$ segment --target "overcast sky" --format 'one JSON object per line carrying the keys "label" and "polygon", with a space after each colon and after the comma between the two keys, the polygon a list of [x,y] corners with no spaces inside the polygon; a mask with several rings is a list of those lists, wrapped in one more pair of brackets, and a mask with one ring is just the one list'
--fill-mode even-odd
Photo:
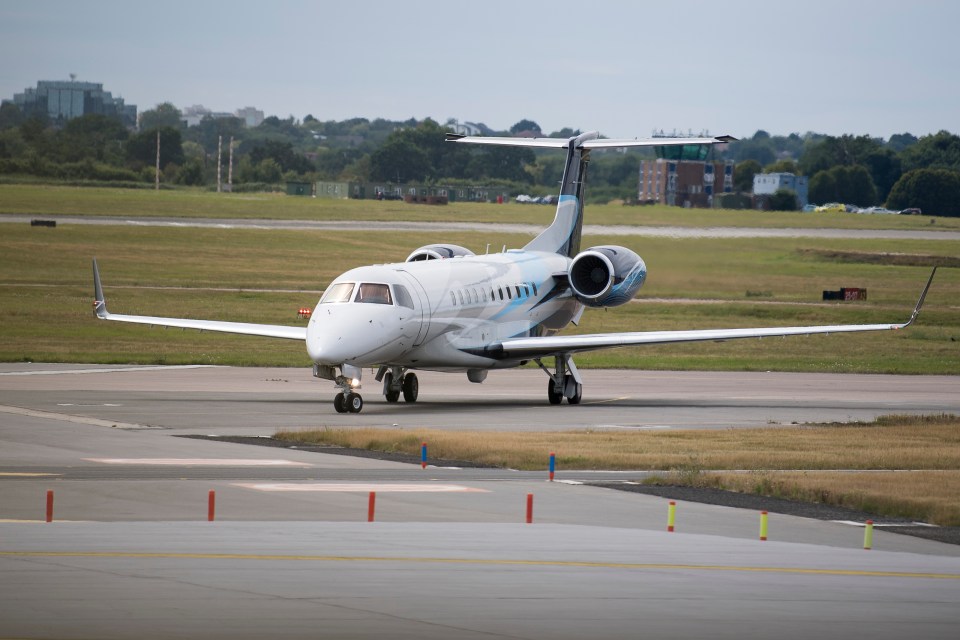
{"label": "overcast sky", "polygon": [[317,2],[293,0],[215,2],[170,0],[156,2],[5,0],[0,5],[0,98],[7,99],[42,80],[76,79],[103,83],[104,88],[145,110],[167,100],[181,108],[198,103],[219,112],[253,105],[270,115],[340,120],[352,117],[475,121],[502,130],[525,118],[535,120],[546,133],[565,127],[599,131],[609,137],[645,137],[657,129],[751,136],[758,128],[776,134],[812,132],[866,134],[887,138],[894,133],[960,132],[960,2],[949,0],[809,0],[794,3],[735,0],[658,0],[654,2],[597,0],[535,2],[491,0],[467,3],[445,0]]}

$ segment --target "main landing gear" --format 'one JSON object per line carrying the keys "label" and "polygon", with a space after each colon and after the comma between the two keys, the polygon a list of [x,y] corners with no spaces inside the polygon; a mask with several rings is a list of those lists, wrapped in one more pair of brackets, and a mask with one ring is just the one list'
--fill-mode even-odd
{"label": "main landing gear", "polygon": [[383,394],[388,402],[393,403],[398,402],[401,395],[407,403],[417,402],[419,387],[417,376],[411,372],[406,372],[403,367],[391,367],[381,366],[375,379],[383,382]]}
{"label": "main landing gear", "polygon": [[582,393],[582,380],[570,354],[562,354],[555,357],[554,370],[552,371],[545,366],[539,358],[534,361],[550,378],[547,389],[548,402],[553,405],[560,404],[565,397],[569,404],[575,405],[581,403]]}

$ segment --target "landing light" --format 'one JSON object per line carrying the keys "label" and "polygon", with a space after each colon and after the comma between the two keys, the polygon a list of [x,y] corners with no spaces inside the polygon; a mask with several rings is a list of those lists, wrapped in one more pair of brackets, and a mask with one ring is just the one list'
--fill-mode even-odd
{"label": "landing light", "polygon": [[351,387],[356,388],[360,386],[361,380],[357,378],[353,378],[350,382]]}

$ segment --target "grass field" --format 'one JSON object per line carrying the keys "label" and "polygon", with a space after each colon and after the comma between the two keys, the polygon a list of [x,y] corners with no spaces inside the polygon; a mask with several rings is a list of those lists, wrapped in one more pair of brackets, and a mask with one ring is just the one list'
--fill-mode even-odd
{"label": "grass field", "polygon": [[[113,312],[297,325],[297,308],[315,305],[321,290],[338,274],[357,265],[402,260],[412,249],[428,243],[451,242],[482,252],[486,245],[520,247],[530,238],[496,232],[474,233],[321,232],[64,225],[52,228],[0,223],[0,360],[100,363],[190,363],[271,366],[310,366],[302,343],[97,322],[92,313],[91,257],[98,257],[109,306]],[[891,322],[905,321],[933,264],[956,265],[960,242],[944,240],[683,239],[629,237],[589,238],[591,244],[625,244],[645,258],[650,275],[637,301],[611,310],[586,312],[578,332]],[[609,433],[523,435],[535,439],[523,445],[536,468],[544,468],[546,451],[557,450],[562,467],[610,468],[611,460],[592,451],[598,445],[623,454],[618,468],[664,469],[665,479],[816,499],[948,524],[960,524],[957,420],[796,430],[786,439],[782,430],[648,434],[630,434],[631,442],[616,442]],[[918,323],[907,331],[618,349],[577,356],[580,367],[960,374],[960,270],[944,267],[938,274]],[[458,220],[546,224],[552,217],[551,207],[472,204],[431,207],[368,201],[328,201],[272,195],[220,195],[197,191],[139,191],[0,185],[0,214],[93,215],[354,220]],[[960,228],[960,220],[889,216],[782,214],[606,206],[588,208],[587,223],[698,226],[886,228]],[[424,437],[431,440],[431,455],[465,460],[479,453],[443,448],[447,432],[409,432],[415,451]],[[522,468],[503,457],[500,434],[479,434],[476,440],[485,461]],[[821,303],[822,289],[867,287],[869,300],[855,303]],[[837,475],[832,469],[900,469],[892,482],[889,471]],[[755,473],[714,473],[714,469],[766,469]],[[392,448],[397,431],[384,442]]]}
{"label": "grass field", "polygon": [[[445,206],[412,205],[397,201],[343,200],[287,196],[282,194],[228,194],[188,189],[159,191],[37,185],[0,184],[0,214],[150,217],[258,218],[302,220],[346,220],[467,221],[472,222],[549,224],[555,208],[541,205],[455,203]],[[912,216],[709,210],[659,206],[588,205],[587,224],[703,227],[707,226],[780,228],[911,229],[960,229],[960,218]]]}
{"label": "grass field", "polygon": [[562,432],[471,432],[419,429],[332,428],[319,430],[278,432],[275,437],[292,443],[327,444],[377,451],[401,452],[419,456],[421,443],[428,442],[431,459],[475,462],[501,467],[529,470],[546,470],[550,451],[556,453],[557,469],[658,470],[666,472],[651,482],[717,488],[847,507],[883,515],[906,517],[947,526],[960,526],[960,416],[890,416],[871,423],[819,425],[787,429],[673,430],[662,432],[620,432],[583,430]]}
{"label": "grass field", "polygon": [[[177,316],[296,325],[299,306],[313,307],[326,284],[343,270],[362,264],[403,259],[415,247],[442,240],[482,250],[486,243],[520,247],[528,237],[500,234],[357,233],[63,225],[53,228],[6,224],[0,226],[0,360],[129,363],[208,363],[246,365],[308,366],[303,346],[282,341],[96,322],[92,314],[91,256],[98,257],[110,310],[120,313]],[[870,255],[891,252],[944,257],[960,255],[960,241],[869,241],[786,239],[687,239],[622,237],[590,239],[629,245],[646,259],[650,275],[638,301],[614,309],[589,311],[575,331],[583,332],[905,321],[929,272],[927,267],[844,262],[810,250],[855,248]],[[577,362],[585,366],[667,369],[707,369],[960,374],[960,271],[941,268],[918,324],[904,332],[620,349],[581,355]],[[821,291],[843,286],[867,287],[870,300],[859,303],[820,303]]]}

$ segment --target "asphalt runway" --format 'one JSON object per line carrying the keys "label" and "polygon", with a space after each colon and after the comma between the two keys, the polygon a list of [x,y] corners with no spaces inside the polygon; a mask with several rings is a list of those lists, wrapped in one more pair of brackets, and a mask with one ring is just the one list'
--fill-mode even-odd
{"label": "asphalt runway", "polygon": [[313,378],[308,368],[162,367],[127,367],[29,364],[0,364],[0,411],[32,411],[56,414],[64,420],[90,419],[137,428],[164,429],[176,434],[271,435],[278,429],[332,426],[424,427],[454,429],[546,430],[584,428],[617,429],[720,428],[866,420],[892,413],[960,413],[960,377],[823,374],[585,370],[583,404],[551,406],[546,401],[547,377],[537,369],[493,371],[482,385],[467,382],[465,374],[420,373],[420,399],[416,404],[386,402],[370,370],[364,371],[364,410],[359,414],[337,414],[332,407],[334,388],[330,382]]}
{"label": "asphalt runway", "polygon": [[[324,221],[302,220],[153,217],[88,216],[51,215],[31,216],[12,214],[0,215],[0,223],[27,223],[38,218],[55,222],[59,225],[121,225],[125,226],[276,230],[317,230],[358,231],[462,232],[466,231],[515,233],[533,236],[541,232],[552,219],[553,210],[545,206],[542,225],[524,224],[469,222],[362,221]],[[583,231],[584,236],[629,236],[687,238],[794,238],[799,237],[845,239],[960,240],[960,232],[954,230],[852,229],[822,228],[692,227],[623,225],[598,225],[584,224]]]}
{"label": "asphalt runway", "polygon": [[[559,471],[553,483],[541,472],[445,468],[171,436],[209,434],[269,435],[277,428],[343,423],[495,429],[719,427],[743,414],[742,425],[792,422],[793,416],[960,411],[956,377],[842,376],[584,371],[591,405],[550,407],[542,396],[547,378],[538,371],[495,372],[480,386],[458,375],[426,374],[420,379],[423,403],[387,405],[370,389],[363,414],[342,416],[332,411],[329,384],[311,379],[309,370],[0,364],[0,623],[0,638],[298,638],[309,637],[470,638],[783,637],[955,638],[960,616],[960,547],[893,533],[894,522],[877,521],[872,550],[863,551],[864,523],[822,521],[771,513],[768,541],[760,541],[757,511],[679,502],[674,533],[667,533],[667,499],[585,485],[592,480],[638,481],[644,474]],[[53,523],[44,523],[47,491],[53,491]],[[533,495],[533,524],[525,524],[527,495]],[[215,520],[208,523],[209,491],[215,491]],[[368,522],[370,491],[376,491],[374,522]]]}

